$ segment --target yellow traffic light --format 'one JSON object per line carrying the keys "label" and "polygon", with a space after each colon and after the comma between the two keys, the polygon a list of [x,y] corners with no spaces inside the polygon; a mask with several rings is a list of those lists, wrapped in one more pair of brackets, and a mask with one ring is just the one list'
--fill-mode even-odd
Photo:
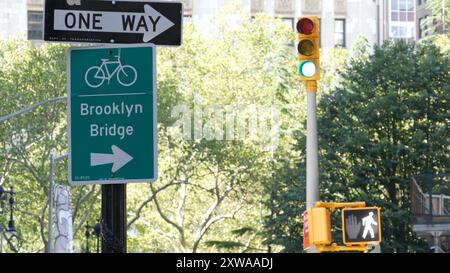
{"label": "yellow traffic light", "polygon": [[330,212],[325,208],[309,208],[307,213],[308,217],[309,236],[309,240],[310,244],[315,245],[326,245],[330,244],[332,240],[331,233],[331,227]]}
{"label": "yellow traffic light", "polygon": [[319,36],[319,21],[317,16],[311,16],[309,17],[303,17],[298,20],[297,25],[298,38],[299,42],[297,48],[298,52],[298,56],[300,63],[298,67],[298,71],[300,75],[300,79],[304,81],[315,81],[320,79],[320,59]]}

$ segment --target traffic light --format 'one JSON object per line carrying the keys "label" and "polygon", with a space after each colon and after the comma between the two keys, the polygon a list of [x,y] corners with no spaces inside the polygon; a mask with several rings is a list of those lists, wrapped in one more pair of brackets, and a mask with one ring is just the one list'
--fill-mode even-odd
{"label": "traffic light", "polygon": [[298,20],[297,25],[298,38],[299,42],[297,47],[298,55],[300,62],[298,67],[298,71],[300,75],[300,79],[303,81],[316,81],[320,79],[320,60],[319,37],[319,21],[317,16],[312,16],[308,17],[303,17]]}
{"label": "traffic light", "polygon": [[331,227],[330,212],[325,208],[309,208],[307,211],[309,234],[309,243],[312,245],[326,245],[331,244],[332,239],[331,236]]}

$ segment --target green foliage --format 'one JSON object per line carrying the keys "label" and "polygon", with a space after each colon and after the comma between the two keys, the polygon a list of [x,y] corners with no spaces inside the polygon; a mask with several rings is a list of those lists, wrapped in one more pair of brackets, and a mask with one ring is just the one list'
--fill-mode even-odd
{"label": "green foliage", "polygon": [[[271,169],[272,151],[293,141],[288,131],[301,114],[302,96],[298,96],[299,83],[295,77],[296,64],[292,56],[293,33],[282,22],[263,15],[251,19],[249,14],[239,12],[232,7],[213,20],[216,31],[212,36],[205,36],[198,32],[190,25],[185,26],[183,45],[178,49],[164,48],[158,52],[158,107],[160,124],[159,133],[159,168],[160,178],[152,185],[132,185],[129,191],[130,229],[135,231],[129,241],[131,251],[174,251],[178,252],[241,251],[264,251],[264,217],[269,213],[263,202],[268,199],[266,188],[271,182]],[[234,134],[234,139],[223,140],[196,138],[195,111],[204,110],[201,127],[221,130],[221,136],[226,137],[224,118],[217,118],[218,112],[206,113],[209,106],[217,106],[219,110],[232,109],[237,116],[248,114],[260,117],[261,113],[272,108],[280,108],[281,134],[278,139],[263,139],[267,131],[258,129],[257,137],[250,137],[247,127],[244,138],[237,137],[237,127],[232,127],[230,132]],[[231,14],[240,18],[240,26],[232,26],[225,18]],[[172,115],[176,106],[186,106],[187,113]],[[190,125],[187,133],[182,131],[184,125],[179,123],[186,115]]]}
{"label": "green foliage", "polygon": [[[135,184],[127,186],[128,226],[128,248],[130,252],[302,252],[302,213],[305,208],[305,93],[297,75],[293,31],[280,21],[261,14],[254,18],[231,5],[213,20],[214,34],[206,37],[189,24],[184,25],[183,44],[180,48],[158,48],[158,158],[159,180],[151,184]],[[352,58],[349,63],[347,50],[339,48],[329,50],[322,55],[322,80],[320,84],[319,124],[321,169],[321,195],[325,201],[363,201],[383,208],[383,251],[421,251],[423,246],[413,235],[409,221],[409,179],[413,173],[449,171],[449,49],[448,37],[438,36],[433,40],[425,40],[416,46],[389,42],[371,52],[363,37],[352,50]],[[43,252],[47,238],[49,157],[52,150],[59,155],[67,153],[66,117],[66,102],[60,101],[43,106],[0,125],[0,184],[6,187],[13,186],[16,192],[16,222],[19,237],[7,243],[9,252]],[[22,39],[0,44],[0,117],[47,99],[66,95],[66,45],[50,44],[37,47]],[[71,187],[76,252],[85,247],[84,224],[97,222],[100,215],[100,186],[95,186]],[[225,110],[245,118],[245,137],[239,137],[237,125],[227,129]],[[260,120],[255,135],[250,135],[249,120],[267,113],[277,113],[266,127]],[[67,185],[66,162],[56,164],[56,182]],[[226,18],[231,15],[239,19],[240,25],[231,25]],[[208,136],[205,132],[219,132],[219,139]],[[197,127],[203,128],[203,136],[198,137]],[[196,116],[197,110],[204,110],[201,119]]]}
{"label": "green foliage", "polygon": [[436,33],[437,29],[438,30],[447,35],[448,35],[450,20],[450,0],[428,0],[426,3],[427,8],[431,11],[431,15],[428,19],[423,21],[423,27],[430,26],[427,30],[427,32]]}
{"label": "green foliage", "polygon": [[[215,19],[217,36],[208,38],[199,33],[189,24],[185,26],[183,46],[179,48],[163,48],[158,51],[158,98],[159,180],[153,184],[129,185],[128,190],[129,250],[133,252],[202,251],[226,251],[222,246],[204,243],[208,241],[236,242],[234,251],[264,251],[263,240],[264,218],[269,213],[263,202],[268,198],[265,190],[270,181],[271,169],[266,167],[270,164],[273,150],[280,146],[287,147],[294,141],[289,133],[302,115],[302,96],[298,95],[300,85],[296,78],[296,64],[292,56],[293,33],[282,22],[262,15],[252,19],[242,12],[241,27],[230,26],[224,19],[231,10]],[[47,239],[49,157],[52,150],[59,155],[67,153],[66,106],[64,100],[39,107],[0,126],[0,184],[7,186],[13,185],[16,191],[16,222],[18,230],[18,241],[10,244],[9,252],[44,252]],[[66,95],[66,45],[52,44],[36,47],[22,39],[0,44],[0,93],[2,101],[0,117],[28,106],[52,98]],[[181,105],[189,108],[188,121],[197,107],[205,109],[212,105],[235,110],[234,114],[243,114],[238,110],[245,109],[247,116],[265,114],[264,110],[280,109],[281,134],[265,140],[268,132],[263,126],[253,138],[249,136],[247,119],[244,138],[229,140],[194,139],[194,122],[187,138],[180,137],[180,116],[174,114],[174,108]],[[92,224],[98,221],[100,208],[100,187],[96,186],[71,187],[76,251],[81,251],[85,248],[84,225],[88,222]],[[202,119],[203,130],[216,130],[225,124],[212,122],[215,113],[207,113]],[[67,184],[66,162],[56,164],[56,181],[60,184]],[[237,127],[230,131],[236,135]]]}
{"label": "green foliage", "polygon": [[381,48],[377,47],[370,57],[351,61],[349,68],[343,75],[343,87],[323,97],[319,105],[319,140],[321,164],[321,198],[326,201],[363,201],[382,208],[382,216],[384,241],[382,245],[383,251],[392,252],[423,251],[424,244],[417,240],[412,231],[410,220],[410,199],[409,184],[412,175],[428,171],[435,172],[447,172],[450,165],[449,151],[448,147],[450,138],[449,123],[449,111],[450,87],[448,73],[450,66],[450,58],[430,43],[422,45],[408,45],[402,42],[387,42]]}
{"label": "green foliage", "polygon": [[[17,237],[12,240],[5,237],[8,247],[3,251],[22,252],[44,252],[47,239],[48,212],[49,168],[50,154],[53,150],[58,156],[67,152],[66,118],[66,102],[58,101],[37,108],[30,112],[14,118],[0,125],[0,184],[7,188],[14,187],[15,194],[15,220],[18,232]],[[1,101],[0,116],[4,116],[28,106],[56,97],[65,96],[66,84],[66,55],[67,45],[51,44],[35,47],[29,42],[19,39],[0,44],[0,97]],[[83,232],[79,232],[85,222],[89,217],[93,205],[97,199],[99,191],[88,187],[72,188],[74,219],[75,244],[81,245],[79,240],[83,238]],[[55,181],[59,184],[67,184],[66,162],[60,162],[55,167]]]}

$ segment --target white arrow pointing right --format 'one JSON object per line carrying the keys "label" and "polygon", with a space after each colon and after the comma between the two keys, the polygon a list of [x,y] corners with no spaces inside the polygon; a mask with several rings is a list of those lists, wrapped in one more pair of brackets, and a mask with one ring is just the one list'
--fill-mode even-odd
{"label": "white arrow pointing right", "polygon": [[109,164],[113,164],[112,168],[112,172],[115,173],[133,159],[130,155],[125,152],[118,147],[114,145],[111,146],[111,147],[113,154],[109,154],[91,153],[91,166],[96,166]]}

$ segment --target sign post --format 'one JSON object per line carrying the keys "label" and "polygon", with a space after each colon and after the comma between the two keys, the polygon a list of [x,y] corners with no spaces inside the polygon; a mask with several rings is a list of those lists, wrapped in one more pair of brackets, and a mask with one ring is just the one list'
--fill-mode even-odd
{"label": "sign post", "polygon": [[133,43],[151,43],[156,45],[177,46],[181,45],[182,21],[182,2],[157,2],[119,1],[80,1],[77,3],[69,5],[67,1],[57,0],[45,0],[44,29],[44,41],[50,41],[88,43],[101,43],[105,44],[114,43],[126,44]]}

